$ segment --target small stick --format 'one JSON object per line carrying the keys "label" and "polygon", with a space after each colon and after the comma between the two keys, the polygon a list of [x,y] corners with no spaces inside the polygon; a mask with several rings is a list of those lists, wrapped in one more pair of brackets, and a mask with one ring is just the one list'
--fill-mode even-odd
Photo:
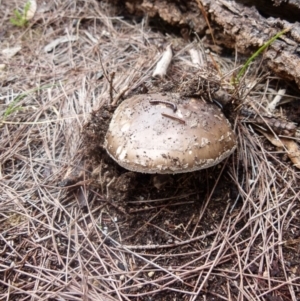
{"label": "small stick", "polygon": [[182,119],[176,116],[170,115],[165,113],[161,113],[162,116],[170,118],[174,120],[176,120],[183,124],[186,124],[185,120]]}
{"label": "small stick", "polygon": [[107,73],[102,62],[101,56],[99,56],[101,67],[104,75],[109,84],[110,92],[109,90],[110,98],[110,105],[113,101],[113,92],[116,92],[113,86],[113,81],[115,74],[115,72],[112,73],[111,78],[109,78]]}
{"label": "small stick", "polygon": [[161,58],[158,62],[154,71],[152,75],[152,77],[158,77],[162,78],[166,75],[167,71],[168,68],[173,56],[172,51],[171,45],[168,45]]}
{"label": "small stick", "polygon": [[156,104],[161,103],[172,106],[174,112],[178,111],[177,110],[177,105],[174,103],[169,101],[163,100],[149,100],[149,103],[152,104]]}
{"label": "small stick", "polygon": [[277,94],[272,101],[268,104],[267,109],[269,112],[273,113],[276,108],[276,107],[282,98],[285,94],[286,93],[286,89],[280,89]]}
{"label": "small stick", "polygon": [[115,76],[115,72],[112,72],[110,78],[109,80],[108,78],[110,88],[109,92],[110,96],[110,103],[113,103],[113,91],[114,93],[113,83]]}
{"label": "small stick", "polygon": [[122,88],[116,96],[114,100],[111,103],[112,106],[116,105],[121,97],[123,97],[124,94],[129,90],[129,86],[127,84],[126,86]]}

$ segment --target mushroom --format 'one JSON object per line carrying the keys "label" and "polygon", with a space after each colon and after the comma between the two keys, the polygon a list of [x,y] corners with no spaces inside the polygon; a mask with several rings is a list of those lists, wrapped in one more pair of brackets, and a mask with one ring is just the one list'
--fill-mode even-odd
{"label": "mushroom", "polygon": [[109,155],[120,165],[128,170],[145,173],[172,174],[190,172],[214,166],[233,153],[236,147],[236,138],[228,121],[216,105],[207,103],[199,99],[191,97],[182,98],[178,93],[165,94],[161,93],[154,94],[136,95],[123,101],[116,110],[113,116],[106,135],[104,145]]}

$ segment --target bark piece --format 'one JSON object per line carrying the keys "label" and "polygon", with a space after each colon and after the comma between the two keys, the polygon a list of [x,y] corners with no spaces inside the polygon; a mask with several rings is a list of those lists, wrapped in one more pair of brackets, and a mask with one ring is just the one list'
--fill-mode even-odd
{"label": "bark piece", "polygon": [[300,6],[300,1],[298,0],[288,0],[290,1],[282,0],[237,0],[237,2],[241,3],[247,6],[255,6],[259,12],[263,15],[267,17],[271,16],[280,18],[286,20],[290,22],[294,22],[299,20]]}
{"label": "bark piece", "polygon": [[210,19],[218,25],[222,27],[223,32],[218,32],[216,42],[222,44],[229,48],[237,47],[238,52],[248,54],[252,53],[260,47],[276,34],[283,29],[290,28],[290,32],[283,36],[272,44],[270,46],[264,55],[267,66],[275,73],[285,79],[294,80],[300,89],[300,23],[296,21],[293,25],[287,21],[272,17],[266,18],[261,15],[255,7],[248,7],[233,1],[223,0],[217,1],[203,0],[204,7],[210,14]]}
{"label": "bark piece", "polygon": [[203,33],[207,25],[204,18],[201,13],[196,2],[192,1],[181,1],[159,0],[145,0],[141,1],[133,0],[127,0],[125,4],[130,13],[139,14],[146,14],[150,17],[159,17],[163,20],[169,24],[173,26],[177,26],[181,28],[189,28],[199,33]]}
{"label": "bark piece", "polygon": [[[184,1],[168,0],[163,1],[155,0],[126,0],[126,7],[133,13],[143,13],[152,17],[157,16],[161,18],[166,22],[173,26],[187,28],[197,32],[201,37],[206,32],[207,37],[211,37],[212,33],[217,44],[229,48],[236,49],[240,53],[248,55],[253,53],[271,38],[279,32],[284,29],[290,28],[290,31],[272,44],[264,54],[266,65],[276,74],[284,79],[295,81],[300,89],[300,23],[298,22],[300,13],[300,0],[287,1],[277,0],[239,0],[234,1],[230,0],[194,0]],[[210,32],[209,28],[201,11],[204,9],[213,32]]]}

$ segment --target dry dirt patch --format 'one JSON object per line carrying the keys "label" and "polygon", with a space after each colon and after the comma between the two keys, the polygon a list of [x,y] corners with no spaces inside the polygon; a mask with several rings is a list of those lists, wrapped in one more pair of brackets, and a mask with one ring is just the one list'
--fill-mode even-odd
{"label": "dry dirt patch", "polygon": [[[227,161],[214,168],[198,172],[162,178],[128,172],[116,165],[97,144],[103,136],[112,109],[108,107],[111,96],[115,97],[127,88],[127,94],[144,92],[151,84],[151,72],[165,47],[172,42],[175,56],[169,73],[175,75],[189,70],[188,48],[194,45],[171,33],[165,34],[151,28],[143,18],[124,18],[125,12],[111,4],[91,0],[87,1],[54,1],[40,6],[28,28],[17,28],[8,22],[13,8],[22,6],[19,1],[1,3],[3,14],[0,26],[1,50],[18,46],[20,50],[12,57],[1,56],[1,62],[5,67],[0,74],[1,78],[0,211],[1,220],[0,247],[0,295],[3,300],[145,300],[151,298],[158,300],[294,300],[300,299],[299,242],[299,174],[286,155],[284,150],[277,150],[249,124],[249,120],[227,108],[239,140],[238,151]],[[251,85],[257,77],[263,79],[241,104],[246,107],[250,105],[259,112],[272,100],[278,89],[286,86],[278,78],[264,77],[257,66],[246,78]],[[280,113],[297,122],[297,117],[291,113],[297,110],[300,102],[289,96],[283,96],[288,104],[280,107]],[[211,55],[223,71],[235,69],[234,60]],[[54,47],[53,41],[60,41]]]}

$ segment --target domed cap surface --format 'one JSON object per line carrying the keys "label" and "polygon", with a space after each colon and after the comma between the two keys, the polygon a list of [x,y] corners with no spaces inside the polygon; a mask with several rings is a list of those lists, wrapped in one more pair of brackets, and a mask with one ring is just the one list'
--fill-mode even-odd
{"label": "domed cap surface", "polygon": [[171,174],[189,172],[206,168],[217,164],[230,155],[236,149],[236,139],[229,122],[222,113],[218,107],[213,104],[208,104],[196,98],[182,98],[177,94],[168,94],[158,93],[156,94],[136,95],[123,101],[116,110],[113,116],[106,136],[104,145],[109,155],[120,165],[128,170],[147,173]]}

